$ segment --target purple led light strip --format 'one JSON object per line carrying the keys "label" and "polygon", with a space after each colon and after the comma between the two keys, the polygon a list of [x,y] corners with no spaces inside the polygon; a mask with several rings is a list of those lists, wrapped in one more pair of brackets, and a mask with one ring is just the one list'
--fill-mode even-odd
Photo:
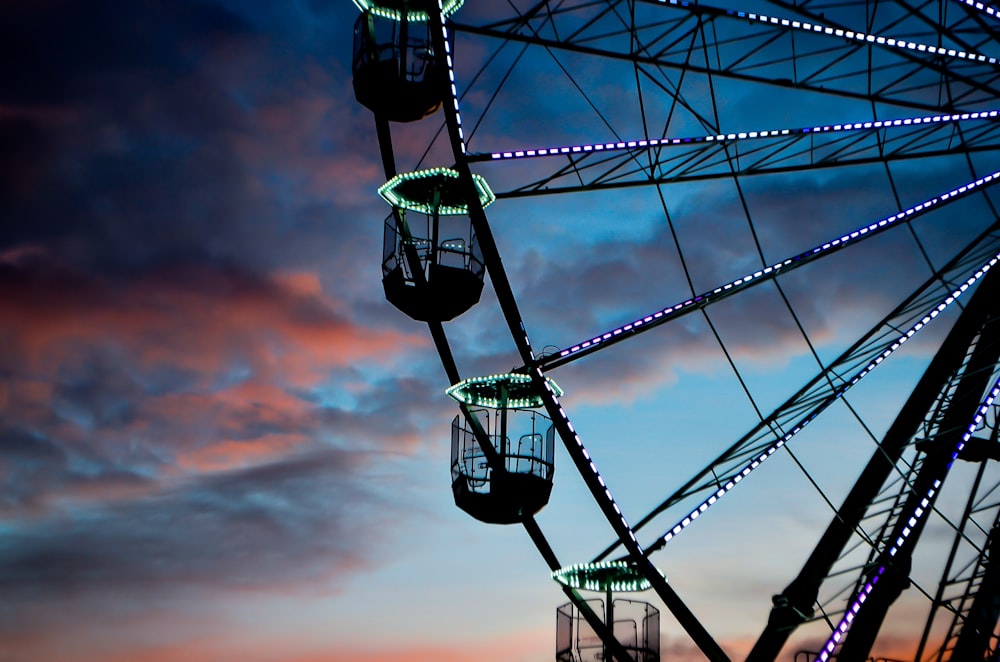
{"label": "purple led light strip", "polygon": [[859,593],[855,601],[845,615],[817,658],[817,662],[827,662],[837,645],[841,640],[863,604],[866,600],[885,571],[885,566],[880,566],[869,581]]}
{"label": "purple led light strip", "polygon": [[655,312],[560,351],[541,361],[544,364],[584,352],[592,351],[601,344],[636,330],[651,323],[658,324],[701,307],[752,285],[774,278],[782,269],[795,268],[828,252],[839,249],[850,243],[857,243],[863,239],[872,236],[943,202],[966,195],[989,183],[1000,179],[1000,170],[959,187],[825,243],[805,252],[778,262],[716,288]]}
{"label": "purple led light strip", "polygon": [[[959,50],[940,47],[905,40],[830,27],[791,19],[786,19],[749,12],[711,8],[719,12],[724,11],[728,15],[749,21],[779,26],[809,32],[837,37],[864,43],[875,44],[903,50],[908,50],[992,64],[1000,63],[997,58]],[[692,3],[681,0],[657,0],[662,4],[683,7],[692,7]],[[704,4],[698,7],[705,8]]]}
{"label": "purple led light strip", "polygon": [[[880,566],[876,573],[859,594],[845,614],[824,647],[818,658],[818,662],[827,662],[838,644],[846,633],[862,605],[885,570],[885,566]],[[894,544],[889,550],[889,556],[895,556],[918,522],[930,509],[934,498],[942,484],[942,479],[933,482],[925,497],[921,501]],[[957,444],[948,467],[949,468],[984,419],[989,409],[1000,394],[1000,378],[998,378],[990,392],[981,403],[976,414]],[[983,273],[989,269],[984,267]],[[989,264],[995,264],[996,259]]]}
{"label": "purple led light strip", "polygon": [[810,134],[882,129],[887,128],[997,118],[1000,114],[998,110],[903,118],[888,120],[856,122],[800,128],[724,133],[695,137],[647,139],[573,145],[498,152],[470,156],[475,159],[505,160],[600,152],[642,150],[651,148],[710,143],[718,143],[752,139],[775,138]]}
{"label": "purple led light strip", "polygon": [[[999,252],[921,319],[895,340],[845,384],[833,392],[830,402],[840,397],[913,336],[955,301],[1000,261]],[[726,494],[742,480],[818,416],[822,409],[812,412],[796,424],[792,429],[777,440],[751,462],[729,478],[726,484],[699,505],[662,537],[662,543],[667,543],[688,526],[699,516]],[[981,421],[989,404],[983,408],[960,445],[959,452]],[[889,555],[894,555],[897,548],[892,548]],[[935,489],[941,485],[939,480],[935,485]],[[902,538],[897,541],[897,546],[902,542]]]}
{"label": "purple led light strip", "polygon": [[995,18],[1000,17],[1000,11],[989,5],[973,0],[955,0],[958,2],[974,8]]}

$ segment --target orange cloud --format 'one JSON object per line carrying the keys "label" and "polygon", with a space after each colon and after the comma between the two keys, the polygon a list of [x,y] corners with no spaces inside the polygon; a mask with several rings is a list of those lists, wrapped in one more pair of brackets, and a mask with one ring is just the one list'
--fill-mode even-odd
{"label": "orange cloud", "polygon": [[[481,662],[529,662],[551,658],[554,652],[554,634],[548,630],[539,629],[480,640],[456,640],[449,642],[414,641],[407,645],[380,645],[376,642],[346,641],[319,649],[313,644],[305,644],[301,640],[283,641],[259,641],[247,643],[245,637],[235,636],[231,638],[197,639],[182,643],[130,650],[100,659],[104,662],[130,662],[139,658],[145,662],[215,662],[219,660],[240,660],[244,662],[467,662],[471,659]],[[78,662],[87,662],[87,658],[77,658]]]}
{"label": "orange cloud", "polygon": [[318,298],[323,296],[323,288],[318,274],[313,272],[282,272],[273,275],[273,279],[280,284],[296,295],[306,297],[316,297]]}
{"label": "orange cloud", "polygon": [[310,386],[325,377],[330,369],[367,361],[386,364],[401,353],[428,343],[422,335],[359,326],[337,312],[337,304],[323,293],[318,273],[281,274],[265,278],[230,270],[200,267],[162,271],[121,285],[83,276],[63,269],[18,268],[0,275],[0,339],[7,348],[7,361],[27,362],[47,373],[86,345],[126,347],[139,365],[151,368],[163,365],[196,373],[220,374],[234,364],[250,367],[255,374],[295,386]]}
{"label": "orange cloud", "polygon": [[223,440],[204,447],[178,454],[175,459],[176,466],[183,471],[195,470],[203,472],[225,470],[260,463],[269,459],[286,454],[295,447],[309,441],[309,437],[302,435],[266,435],[252,440]]}
{"label": "orange cloud", "polygon": [[[363,326],[339,312],[343,305],[325,291],[320,274],[306,271],[258,275],[239,270],[202,266],[160,270],[122,283],[80,273],[52,261],[44,250],[9,251],[0,263],[0,416],[33,447],[55,454],[53,462],[0,465],[0,474],[17,487],[14,503],[20,512],[39,514],[70,500],[117,502],[140,496],[155,488],[156,476],[213,473],[267,464],[312,447],[323,434],[350,436],[365,426],[373,413],[322,407],[305,394],[337,373],[361,364],[388,366],[415,349],[422,351],[428,341],[416,325],[413,333]],[[419,436],[414,424],[402,415],[372,443],[398,450],[412,448]]]}

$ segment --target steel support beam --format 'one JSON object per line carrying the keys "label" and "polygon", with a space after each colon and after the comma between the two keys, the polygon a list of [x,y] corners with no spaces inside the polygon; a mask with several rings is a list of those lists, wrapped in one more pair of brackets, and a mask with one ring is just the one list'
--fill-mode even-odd
{"label": "steel support beam", "polygon": [[875,499],[905,448],[909,444],[944,387],[963,366],[969,348],[988,321],[996,315],[997,302],[1000,298],[1000,273],[993,271],[985,277],[886,434],[797,576],[784,590],[773,598],[773,607],[767,625],[747,658],[747,662],[772,662],[795,628],[812,616],[820,587],[861,521],[870,503]]}

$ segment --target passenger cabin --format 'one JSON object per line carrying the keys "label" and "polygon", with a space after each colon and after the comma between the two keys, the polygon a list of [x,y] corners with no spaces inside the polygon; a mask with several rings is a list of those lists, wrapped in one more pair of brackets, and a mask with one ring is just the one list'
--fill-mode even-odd
{"label": "passenger cabin", "polygon": [[[616,639],[635,662],[660,662],[660,644],[659,611],[647,602],[613,597],[615,593],[645,591],[652,586],[636,566],[627,561],[607,561],[573,565],[556,571],[551,575],[557,582],[573,589],[604,593],[604,597],[585,600],[590,608],[611,631]],[[611,649],[599,636],[574,603],[568,603],[557,608],[556,662],[595,662],[616,659]]]}
{"label": "passenger cabin", "polygon": [[[467,405],[472,421],[461,415],[453,419],[451,465],[452,487],[456,505],[480,521],[497,524],[520,523],[525,515],[534,515],[547,504],[551,493],[554,467],[554,429],[549,418],[540,412],[541,401],[528,374],[505,374],[468,379],[447,389],[450,396]],[[548,381],[554,391],[561,394],[554,382]]]}
{"label": "passenger cabin", "polygon": [[[436,3],[420,2],[412,0],[381,0],[377,3],[355,0],[364,9],[354,25],[353,82],[356,99],[377,115],[396,122],[413,122],[434,113],[441,105],[448,88],[444,60],[436,57],[431,31],[435,22],[430,21],[426,8],[438,9]],[[445,15],[454,11],[460,3],[446,2]]]}
{"label": "passenger cabin", "polygon": [[[385,221],[382,265],[384,290],[387,301],[417,321],[448,321],[466,311],[480,300],[485,276],[485,266],[468,213],[468,206],[456,171],[443,167],[397,175],[379,189],[379,194],[394,208]],[[494,195],[482,177],[472,175],[480,203],[484,207],[493,201]]]}

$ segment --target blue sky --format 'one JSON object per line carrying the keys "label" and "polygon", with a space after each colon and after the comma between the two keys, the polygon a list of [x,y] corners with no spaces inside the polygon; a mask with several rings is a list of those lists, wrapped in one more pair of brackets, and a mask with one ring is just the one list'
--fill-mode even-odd
{"label": "blue sky", "polygon": [[[279,3],[45,0],[7,2],[0,13],[0,74],[0,649],[0,660],[288,660],[540,660],[553,658],[556,607],[565,600],[522,527],[479,524],[454,506],[449,485],[450,422],[457,412],[427,330],[386,304],[380,283],[381,231],[388,208],[375,192],[383,179],[372,115],[352,98],[350,55],[355,6],[345,1],[297,0]],[[987,152],[892,163],[863,165],[743,178],[689,182],[652,187],[499,200],[486,210],[534,347],[564,347],[690,296],[678,245],[698,293],[761,267],[751,228],[767,263],[791,256],[994,171],[996,160]],[[575,425],[627,515],[633,522],[757,422],[756,417],[704,316],[698,313],[553,372]],[[653,560],[733,660],[741,657],[766,622],[771,596],[791,580],[832,514],[784,450]],[[459,34],[455,61],[471,150],[484,152],[644,137],[631,65],[531,51],[488,104],[515,52],[508,48],[476,79],[495,43]],[[819,357],[830,361],[929,274],[921,247],[936,266],[992,221],[986,190],[788,275],[781,286]],[[773,284],[712,306],[709,317],[761,410],[768,413],[816,373],[816,362]],[[719,133],[929,115],[910,107],[715,79]],[[612,533],[560,447],[552,500],[537,519],[564,564],[587,561],[612,541]],[[836,503],[874,447],[844,406],[837,405],[796,440],[794,452]],[[848,399],[876,435],[885,428],[955,315],[949,311],[852,391]],[[510,370],[520,365],[488,281],[481,304],[446,327],[465,377]],[[400,170],[451,163],[442,139],[419,160],[442,120],[393,128]],[[684,110],[668,116],[672,96],[646,86],[647,135],[699,137],[713,133]],[[477,164],[476,169],[500,192],[554,161]],[[663,610],[664,659],[702,659],[686,635]],[[708,113],[707,77],[690,75],[676,94]],[[458,17],[475,23],[507,9],[471,4]],[[884,651],[913,637],[889,622]],[[972,98],[960,110],[992,110],[988,99]],[[565,66],[588,91],[585,99],[560,71]],[[644,534],[648,539],[670,527],[669,516]],[[799,644],[816,647],[823,636],[811,631]]]}

